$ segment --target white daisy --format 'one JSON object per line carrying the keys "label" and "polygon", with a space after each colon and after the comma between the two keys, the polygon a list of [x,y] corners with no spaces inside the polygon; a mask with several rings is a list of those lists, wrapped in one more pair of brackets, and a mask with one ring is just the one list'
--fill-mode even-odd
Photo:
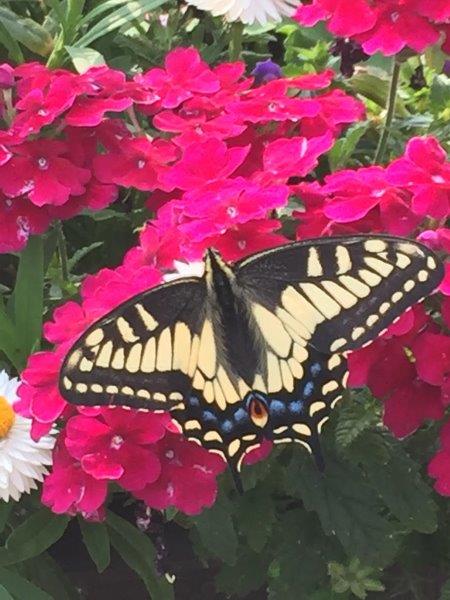
{"label": "white daisy", "polygon": [[15,413],[12,404],[18,400],[17,392],[20,382],[17,378],[9,378],[5,371],[0,371],[0,500],[8,501],[11,497],[16,502],[23,493],[28,493],[37,487],[36,481],[42,482],[43,478],[48,472],[47,468],[52,462],[52,450],[56,439],[50,435],[43,436],[38,442],[32,441],[30,433],[32,421]]}
{"label": "white daisy", "polygon": [[250,25],[256,22],[263,25],[271,21],[281,21],[284,16],[292,16],[301,2],[298,0],[185,0],[190,4],[198,8],[209,12],[214,16],[225,16],[227,21],[241,21],[242,23]]}

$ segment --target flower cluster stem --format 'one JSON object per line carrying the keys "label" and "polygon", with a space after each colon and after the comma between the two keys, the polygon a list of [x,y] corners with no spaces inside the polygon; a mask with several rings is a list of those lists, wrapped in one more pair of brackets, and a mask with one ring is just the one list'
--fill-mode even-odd
{"label": "flower cluster stem", "polygon": [[69,281],[69,269],[68,262],[67,245],[61,221],[56,221],[57,243],[61,269],[61,273],[63,281]]}
{"label": "flower cluster stem", "polygon": [[386,108],[386,113],[385,120],[375,155],[374,160],[374,164],[379,164],[383,159],[390,133],[393,117],[394,116],[401,65],[394,56]]}
{"label": "flower cluster stem", "polygon": [[242,42],[243,38],[244,24],[238,21],[237,21],[232,24],[231,29],[231,36],[229,48],[229,57],[230,61],[235,61],[240,59],[242,50]]}

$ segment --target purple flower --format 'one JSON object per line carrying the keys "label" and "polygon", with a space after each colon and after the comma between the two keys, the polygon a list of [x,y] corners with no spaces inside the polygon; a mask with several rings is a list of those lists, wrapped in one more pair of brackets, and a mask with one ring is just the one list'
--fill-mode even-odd
{"label": "purple flower", "polygon": [[281,68],[278,64],[274,63],[270,58],[268,60],[262,61],[257,62],[255,67],[251,73],[255,78],[255,84],[258,85],[280,78],[283,76]]}

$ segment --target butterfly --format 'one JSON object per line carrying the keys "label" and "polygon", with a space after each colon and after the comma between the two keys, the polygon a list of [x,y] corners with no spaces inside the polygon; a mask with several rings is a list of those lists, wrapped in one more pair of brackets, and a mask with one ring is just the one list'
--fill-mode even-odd
{"label": "butterfly", "polygon": [[407,239],[381,235],[323,238],[296,242],[257,253],[231,265],[212,249],[206,252],[203,277],[182,277],[153,288],[130,299],[92,325],[76,342],[66,356],[60,374],[60,392],[67,401],[79,405],[119,406],[170,412],[181,433],[210,451],[219,453],[228,463],[238,489],[242,489],[239,473],[246,454],[267,439],[276,444],[297,442],[313,454],[319,466],[323,465],[319,441],[321,428],[342,396],[348,376],[346,356],[348,352],[366,345],[379,335],[408,308],[434,290],[443,278],[443,266],[428,248]]}

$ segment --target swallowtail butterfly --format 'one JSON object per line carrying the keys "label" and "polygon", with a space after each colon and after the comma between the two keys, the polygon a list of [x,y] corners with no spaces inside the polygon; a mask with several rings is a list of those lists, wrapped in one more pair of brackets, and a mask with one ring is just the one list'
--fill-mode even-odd
{"label": "swallowtail butterfly", "polygon": [[342,396],[347,377],[346,353],[370,342],[409,307],[433,291],[443,278],[443,266],[428,248],[406,239],[380,235],[325,238],[292,243],[252,255],[234,264],[227,264],[215,250],[207,251],[204,276],[182,278],[153,288],[132,298],[92,325],[72,347],[63,364],[60,377],[60,392],[67,401],[80,405],[124,406],[138,409],[169,410],[186,437],[219,454],[227,461],[239,488],[239,474],[244,456],[266,438],[278,443],[298,442],[312,452],[320,464],[319,434],[331,411]]}

